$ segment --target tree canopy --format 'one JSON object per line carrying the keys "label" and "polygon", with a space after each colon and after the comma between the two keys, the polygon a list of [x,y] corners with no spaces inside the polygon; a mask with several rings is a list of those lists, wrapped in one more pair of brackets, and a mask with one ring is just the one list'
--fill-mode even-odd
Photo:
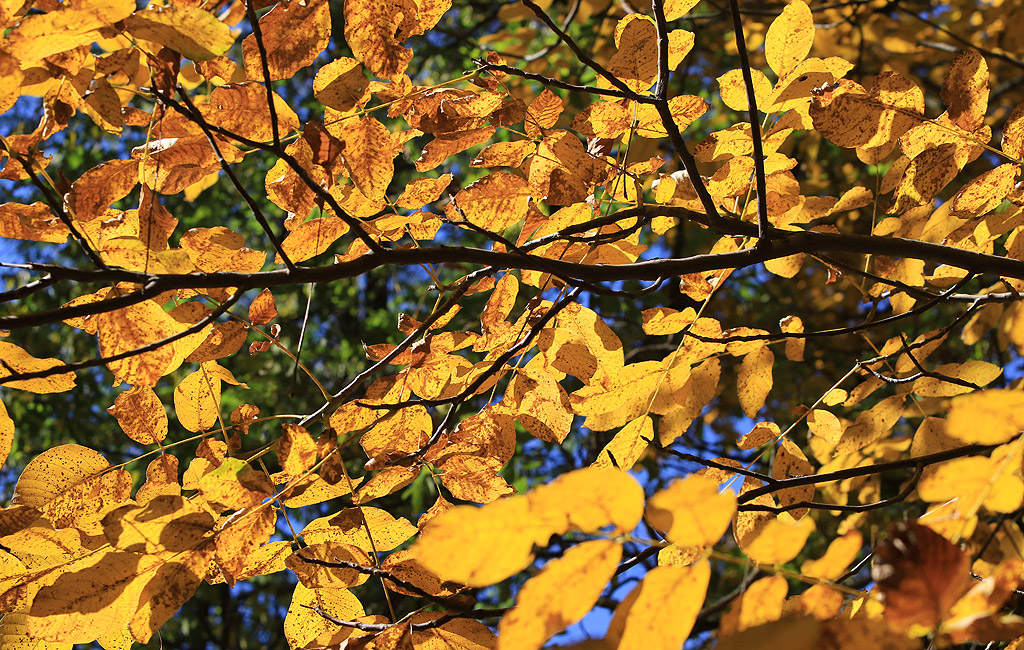
{"label": "tree canopy", "polygon": [[134,0],[0,0],[0,236],[10,240],[0,319],[0,459],[8,503],[0,512],[0,644],[54,649],[94,643],[108,650],[163,643],[214,647],[535,649],[572,643],[582,648],[915,648],[1024,642],[1024,618],[1016,612],[1024,570],[1024,363],[1024,32],[1024,10],[1015,2],[864,0],[767,3],[732,0],[524,0],[508,3],[441,0],[176,0],[140,8]]}

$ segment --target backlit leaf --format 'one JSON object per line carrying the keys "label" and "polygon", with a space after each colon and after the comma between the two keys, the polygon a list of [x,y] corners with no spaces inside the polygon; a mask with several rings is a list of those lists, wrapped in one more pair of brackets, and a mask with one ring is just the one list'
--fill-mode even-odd
{"label": "backlit leaf", "polygon": [[[958,397],[954,400],[946,421],[946,434],[967,443],[990,444],[1000,444],[1009,440],[1024,428],[1024,393],[1015,390],[993,389],[984,391],[979,391]],[[986,426],[978,426],[978,422],[984,422]]]}
{"label": "backlit leaf", "polygon": [[136,38],[155,42],[167,47],[194,61],[205,61],[224,54],[234,43],[235,38],[230,32],[229,27],[207,11],[186,5],[161,7],[155,6],[136,12],[125,20],[126,29]]}
{"label": "backlit leaf", "polygon": [[652,569],[617,607],[608,631],[608,640],[621,650],[677,650],[688,636],[704,602],[710,578],[710,565],[706,562],[700,562],[689,567],[661,566]]}
{"label": "backlit leaf", "polygon": [[720,492],[717,482],[703,476],[692,475],[683,479],[674,481],[669,487],[657,493],[649,499],[647,507],[648,521],[658,529],[665,531],[666,537],[675,544],[683,546],[704,546],[716,544],[728,527],[736,507],[735,496],[730,492]]}
{"label": "backlit leaf", "polygon": [[781,78],[787,74],[806,57],[810,50],[814,39],[814,24],[812,14],[806,3],[798,0],[785,6],[782,12],[771,24],[765,37],[765,55],[770,68]]}
{"label": "backlit leaf", "polygon": [[[6,367],[0,367],[0,379],[10,376],[14,373],[27,373],[41,371],[63,365],[59,360],[50,358],[36,358],[23,349],[11,343],[0,341],[0,356],[3,360]],[[4,383],[6,387],[37,393],[50,393],[67,391],[75,386],[75,376],[71,373],[62,373],[34,379],[9,381]]]}
{"label": "backlit leaf", "polygon": [[774,353],[766,346],[762,346],[757,350],[746,355],[741,365],[737,385],[738,396],[744,412],[748,417],[754,417],[763,406],[773,384],[772,367],[774,363]]}
{"label": "backlit leaf", "polygon": [[569,549],[562,556],[547,563],[539,574],[527,581],[519,591],[515,607],[502,618],[498,632],[498,649],[509,648],[536,650],[556,633],[579,620],[591,610],[613,574],[621,557],[622,547],[617,541],[595,540],[582,543]]}
{"label": "backlit leaf", "polygon": [[[331,23],[328,2],[324,0],[308,0],[304,2],[280,3],[259,19],[271,80],[287,79],[314,60],[327,47],[331,34]],[[243,56],[247,79],[265,82],[260,54],[254,35],[250,34],[243,42]]]}

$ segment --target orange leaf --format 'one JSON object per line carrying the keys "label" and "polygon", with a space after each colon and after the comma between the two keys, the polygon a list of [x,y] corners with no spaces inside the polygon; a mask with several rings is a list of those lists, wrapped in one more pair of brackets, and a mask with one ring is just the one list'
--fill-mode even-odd
{"label": "orange leaf", "polygon": [[[271,11],[263,15],[259,21],[271,80],[288,79],[302,68],[312,63],[327,46],[331,35],[331,22],[328,2],[324,0],[308,0],[304,2],[283,3],[275,5]],[[265,82],[259,49],[254,35],[250,34],[242,41],[243,56],[247,79]]]}

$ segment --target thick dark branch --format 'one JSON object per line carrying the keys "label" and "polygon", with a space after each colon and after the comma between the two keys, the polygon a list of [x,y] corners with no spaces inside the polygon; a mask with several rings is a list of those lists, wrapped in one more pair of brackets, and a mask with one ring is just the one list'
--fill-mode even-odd
{"label": "thick dark branch", "polygon": [[747,512],[767,512],[777,514],[784,512],[803,508],[854,513],[880,509],[893,504],[903,502],[915,489],[920,479],[924,469],[924,464],[918,463],[915,472],[905,487],[895,496],[872,503],[848,505],[803,501],[781,506],[768,506],[750,503],[738,506],[737,510]]}
{"label": "thick dark branch", "polygon": [[[145,285],[145,296],[137,293],[110,301],[77,306],[35,314],[0,317],[0,329],[18,329],[101,312],[139,302],[160,292],[179,289],[204,289],[230,287],[245,289],[327,282],[361,275],[379,267],[433,264],[468,264],[539,271],[563,278],[591,283],[636,280],[650,281],[679,275],[725,269],[739,269],[799,253],[838,252],[888,255],[959,267],[975,274],[987,273],[1009,278],[1024,279],[1024,261],[949,247],[933,243],[899,238],[815,232],[790,232],[772,229],[772,248],[754,248],[719,254],[700,254],[684,258],[656,259],[621,265],[589,265],[531,255],[484,250],[475,248],[438,246],[433,248],[381,249],[350,261],[316,267],[300,267],[293,271],[285,269],[254,273],[224,272],[154,275],[117,269],[101,270],[83,270],[45,264],[25,264],[22,268],[53,275],[53,279],[105,283],[127,282]],[[754,224],[724,220],[728,226],[740,224],[756,229]]]}
{"label": "thick dark branch", "polygon": [[267,98],[272,130],[272,142],[275,147],[280,148],[281,142],[272,86],[267,51],[263,41],[261,25],[255,11],[253,0],[245,0],[246,13],[253,32],[253,37],[257,45]]}
{"label": "thick dark branch", "polygon": [[19,287],[0,293],[0,303],[20,300],[49,287],[58,282],[51,277],[47,276],[37,280],[33,281]]}
{"label": "thick dark branch", "polygon": [[758,231],[759,243],[765,241],[770,227],[767,211],[767,195],[764,162],[764,157],[759,118],[748,53],[746,48],[741,16],[737,0],[729,0],[732,16],[736,43],[741,63],[741,68],[747,96],[749,121],[751,126],[751,131],[758,209]]}
{"label": "thick dark branch", "polygon": [[[999,445],[988,445],[973,444],[921,456],[871,465],[851,468],[821,474],[802,476],[785,479],[768,481],[766,485],[746,492],[738,497],[737,502],[741,505],[749,503],[758,497],[784,489],[877,474],[914,467],[921,467],[949,460],[987,452]],[[827,505],[832,509],[832,504]]]}

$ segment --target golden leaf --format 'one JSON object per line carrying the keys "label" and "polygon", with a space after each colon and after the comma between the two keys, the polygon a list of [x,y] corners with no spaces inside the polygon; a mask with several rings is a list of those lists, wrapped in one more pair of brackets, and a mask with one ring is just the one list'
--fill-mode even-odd
{"label": "golden leaf", "polygon": [[364,73],[362,65],[356,60],[346,57],[339,57],[319,69],[313,82],[313,89],[314,95],[321,104],[344,113],[348,112],[361,105],[369,98],[369,82]]}
{"label": "golden leaf", "polygon": [[843,575],[860,553],[863,545],[863,536],[858,530],[852,530],[841,536],[831,541],[824,555],[819,559],[806,561],[801,565],[800,573],[810,578],[817,578],[828,581],[834,581]]}
{"label": "golden leaf", "polygon": [[[1016,436],[1024,426],[1024,393],[1014,390],[995,389],[976,392],[955,398],[946,421],[946,434],[966,443],[991,444],[1001,444]],[[978,422],[984,422],[986,426],[978,426]]]}
{"label": "golden leaf", "polygon": [[941,96],[948,109],[948,116],[954,124],[968,131],[974,131],[981,127],[987,112],[989,95],[989,71],[986,61],[976,49],[967,49],[960,53],[954,60],[943,84]]}
{"label": "golden leaf", "polygon": [[[216,554],[214,560],[229,586],[252,575],[260,575],[284,568],[284,553],[275,552],[275,547],[269,544],[263,546],[274,532],[276,520],[276,513],[271,507],[262,507],[239,512],[222,522],[216,536]],[[286,548],[290,554],[290,544],[286,544]],[[279,568],[274,564],[275,560],[280,562]]]}
{"label": "golden leaf", "polygon": [[971,180],[960,189],[951,201],[950,212],[955,216],[960,218],[981,216],[993,210],[1003,202],[1012,190],[1020,170],[1019,165],[1015,163],[1006,163],[988,171]]}
{"label": "golden leaf", "polygon": [[[519,176],[504,172],[494,172],[462,189],[455,197],[456,203],[469,222],[492,231],[500,231],[522,219],[526,216],[528,204],[532,192],[526,180]],[[450,203],[446,210],[449,218],[456,223],[461,221],[461,217]]]}
{"label": "golden leaf", "polygon": [[[271,11],[263,15],[259,21],[271,80],[287,79],[293,76],[297,71],[313,62],[328,45],[331,34],[331,24],[328,1],[324,0],[308,0],[304,2],[294,2],[275,5]],[[244,63],[247,78],[254,81],[265,82],[259,50],[254,35],[250,34],[242,43]]]}
{"label": "golden leaf", "polygon": [[710,578],[710,565],[705,561],[687,567],[671,566],[658,566],[647,573],[642,580],[617,607],[609,627],[607,639],[620,650],[678,650],[688,636],[704,602]]}
{"label": "golden leaf", "polygon": [[166,411],[153,389],[147,386],[137,386],[118,395],[113,406],[106,411],[117,418],[119,424],[129,438],[143,445],[158,443],[166,437],[168,430],[168,419]]}
{"label": "golden leaf", "polygon": [[594,467],[611,467],[629,471],[643,454],[654,437],[653,422],[649,415],[645,414],[627,423],[600,452],[597,459],[593,464]]}
{"label": "golden leaf", "polygon": [[330,567],[303,560],[317,560],[325,562],[345,562],[367,567],[373,566],[373,562],[365,551],[357,547],[333,541],[328,541],[307,546],[296,551],[285,559],[285,565],[295,573],[301,584],[311,589],[327,588],[334,589],[350,588],[366,582],[368,574],[349,567]]}
{"label": "golden leaf", "polygon": [[1003,128],[1001,147],[1004,152],[1012,158],[1019,159],[1024,157],[1024,102],[1015,107],[1007,118]]}
{"label": "golden leaf", "polygon": [[[748,106],[746,86],[740,69],[733,69],[717,78],[719,84],[722,101],[731,109],[737,111],[748,111]],[[768,108],[767,101],[772,91],[772,85],[765,74],[759,70],[752,69],[751,73],[755,92],[755,100],[759,109],[763,111]]]}
{"label": "golden leaf", "polygon": [[728,527],[736,508],[736,499],[732,492],[720,492],[717,482],[705,476],[692,475],[682,479],[676,480],[665,489],[658,492],[648,500],[647,517],[652,526],[664,531],[668,539],[675,544],[686,547],[708,546],[717,543]]}
{"label": "golden leaf", "polygon": [[[777,480],[783,480],[794,477],[810,475],[814,473],[814,469],[800,448],[788,438],[782,438],[780,442],[772,468],[772,477]],[[815,492],[815,487],[810,485],[781,489],[777,494],[780,503],[784,506],[812,500]],[[795,519],[799,519],[808,513],[808,508],[797,508],[789,511]]]}
{"label": "golden leaf", "polygon": [[88,479],[97,476],[108,469],[109,465],[100,453],[83,446],[68,444],[50,448],[30,461],[21,474],[15,487],[11,504],[21,504],[38,508],[42,508],[61,493]]}
{"label": "golden leaf", "polygon": [[[64,365],[60,360],[49,358],[36,358],[20,347],[10,343],[0,341],[0,357],[3,361],[0,371],[0,380],[15,373],[21,374],[41,371]],[[4,382],[4,386],[15,389],[41,394],[67,391],[75,386],[75,375],[71,373],[62,373],[44,377],[25,380]]]}
{"label": "golden leaf", "polygon": [[212,507],[219,510],[230,509],[236,510],[256,506],[273,493],[273,487],[263,472],[250,468],[243,459],[227,458],[220,466],[205,475],[200,479],[198,487],[200,493]]}
{"label": "golden leaf", "polygon": [[539,487],[527,495],[532,513],[553,528],[552,533],[563,534],[572,528],[587,532],[595,532],[611,524],[617,532],[631,531],[643,515],[643,491],[634,478],[624,471],[590,467],[566,473],[549,483]]}
{"label": "golden leaf", "polygon": [[765,37],[765,54],[768,64],[778,77],[783,78],[799,63],[805,59],[812,46],[815,32],[812,14],[806,3],[801,0],[797,0],[785,6],[783,11],[770,25]]}
{"label": "golden leaf", "polygon": [[784,603],[788,590],[786,579],[781,576],[770,576],[755,581],[746,587],[742,595],[732,603],[729,609],[722,617],[718,633],[723,638],[763,624],[778,620],[782,617]]}
{"label": "golden leaf", "polygon": [[1013,458],[1020,464],[1020,453],[1013,454],[1004,446],[994,451],[991,458],[985,457],[960,458],[927,467],[923,472],[917,490],[921,500],[930,503],[945,503],[952,500],[957,502],[954,506],[955,511],[973,514],[981,505],[991,512],[1008,513],[1018,509],[1024,501],[1024,483],[1013,466]]}
{"label": "golden leaf", "polygon": [[132,159],[114,159],[96,166],[87,171],[73,183],[67,198],[68,206],[76,221],[89,222],[105,215],[108,208],[115,202],[129,194],[139,181],[139,161]]}
{"label": "golden leaf", "polygon": [[604,101],[597,101],[587,106],[574,117],[571,125],[571,129],[589,137],[610,138],[616,138],[622,135],[629,126],[631,119],[629,111],[619,103]]}
{"label": "golden leaf", "polygon": [[667,21],[675,20],[683,16],[699,3],[699,0],[667,0],[664,4],[665,17]]}
{"label": "golden leaf", "polygon": [[301,426],[289,424],[283,424],[283,435],[278,445],[278,457],[284,474],[290,477],[297,476],[311,467],[315,463],[317,454],[316,444],[308,432]]}
{"label": "golden leaf", "polygon": [[535,138],[541,135],[543,130],[553,127],[556,123],[563,110],[563,101],[549,89],[545,88],[528,106],[525,119],[525,127],[528,136]]}
{"label": "golden leaf", "polygon": [[102,521],[104,537],[116,549],[137,553],[176,553],[196,549],[214,528],[214,520],[210,513],[195,502],[173,495],[155,497],[143,505],[125,505],[106,514]]}
{"label": "golden leaf", "polygon": [[352,620],[364,615],[363,607],[357,598],[348,589],[311,589],[298,582],[295,588],[284,622],[284,633],[291,648],[302,648],[321,635],[337,631],[337,626],[317,613],[314,608],[318,609],[330,616],[343,620]]}
{"label": "golden leaf", "polygon": [[766,346],[762,346],[755,351],[748,353],[744,358],[740,368],[737,384],[737,393],[739,401],[744,413],[749,417],[753,418],[764,405],[773,384],[772,367],[774,363],[774,353]]}
{"label": "golden leaf", "polygon": [[524,583],[517,596],[515,606],[502,617],[498,630],[498,650],[505,648],[538,650],[555,634],[583,618],[594,606],[608,582],[614,574],[622,554],[621,543],[605,540],[595,540],[581,543],[569,549],[559,558],[549,561],[538,574]]}
{"label": "golden leaf", "polygon": [[359,508],[348,508],[332,516],[319,518],[309,523],[301,534],[307,543],[311,544],[323,541],[333,540],[356,546],[368,552],[386,552],[394,549],[412,537],[418,530],[404,518],[395,518],[387,512],[378,508],[364,506]]}
{"label": "golden leaf", "polygon": [[658,49],[656,27],[653,19],[643,14],[629,14],[620,21],[616,29],[616,39],[617,49],[606,66],[608,71],[636,92],[643,92],[649,90],[658,73],[657,56]]}
{"label": "golden leaf", "polygon": [[98,31],[128,17],[136,10],[136,3],[131,0],[101,0],[96,2],[81,2],[62,4],[47,12],[26,16],[6,37],[8,43],[7,52],[26,64],[103,39]]}
{"label": "golden leaf", "polygon": [[428,570],[442,579],[478,587],[493,585],[526,568],[534,559],[532,549],[535,544],[545,544],[552,531],[532,515],[527,500],[521,496],[497,501],[479,508],[470,506],[456,506],[431,520],[412,550],[416,559]]}
{"label": "golden leaf", "polygon": [[449,173],[437,178],[418,178],[409,183],[395,202],[398,207],[409,209],[418,209],[437,200],[452,181],[453,176]]}
{"label": "golden leaf", "polygon": [[[258,141],[271,141],[273,133],[266,88],[256,82],[222,85],[212,92],[209,103],[204,111],[209,122],[244,137]],[[299,129],[299,119],[285,99],[274,93],[274,106],[279,132],[282,136]]]}
{"label": "golden leaf", "polygon": [[905,395],[894,395],[879,402],[872,408],[861,413],[854,422],[847,426],[839,440],[834,452],[837,456],[853,452],[863,448],[890,433],[894,424],[898,421],[902,414]]}
{"label": "golden leaf", "polygon": [[345,38],[355,57],[377,76],[384,79],[395,80],[405,71],[413,55],[412,50],[402,46],[410,35],[423,33],[418,22],[418,4],[412,0],[398,0],[392,4],[384,4],[371,0],[348,0],[345,4]]}
{"label": "golden leaf", "polygon": [[136,12],[124,21],[127,31],[138,39],[155,42],[177,52],[194,61],[204,61],[216,58],[229,50],[234,43],[235,38],[231,33],[229,27],[209,12],[197,7],[173,6],[152,6]]}

